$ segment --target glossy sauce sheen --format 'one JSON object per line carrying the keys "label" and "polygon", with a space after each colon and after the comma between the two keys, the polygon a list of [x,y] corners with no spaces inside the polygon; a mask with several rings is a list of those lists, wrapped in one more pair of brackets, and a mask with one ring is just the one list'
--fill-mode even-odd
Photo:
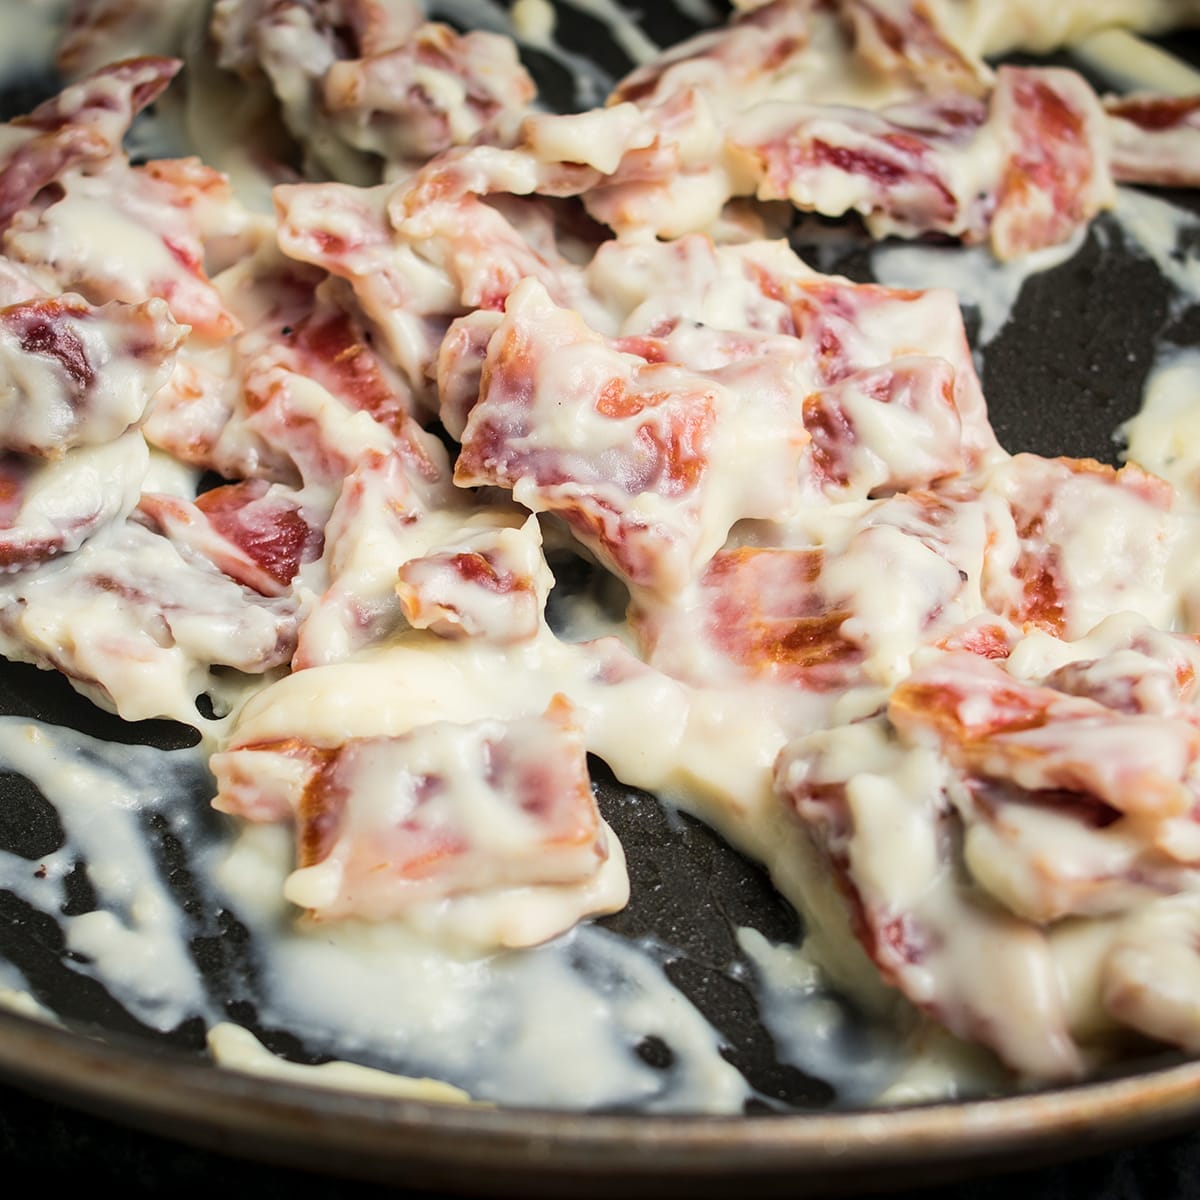
{"label": "glossy sauce sheen", "polygon": [[[186,106],[164,104],[134,140],[190,137],[236,184],[195,163],[130,168],[107,146],[49,205],[21,205],[4,241],[14,265],[0,335],[9,437],[0,633],[7,656],[66,671],[80,691],[129,720],[169,716],[203,730],[194,751],[120,747],[12,716],[0,728],[0,757],[44,798],[13,792],[32,829],[0,855],[8,908],[62,931],[59,956],[14,946],[0,982],[78,1019],[113,1010],[112,1025],[169,1035],[246,1070],[277,1069],[229,1020],[291,1057],[347,1059],[401,1075],[404,1093],[511,1104],[717,1112],[830,1102],[916,1100],[1079,1076],[1140,1033],[1194,1050],[1200,1033],[1189,1003],[1159,986],[1168,961],[1186,976],[1196,906],[1194,782],[1196,629],[1194,354],[1169,346],[1200,296],[1188,211],[1114,185],[1090,153],[1110,119],[1074,75],[976,68],[974,52],[1047,47],[1093,33],[1095,6],[1060,6],[1053,30],[1013,6],[1003,28],[979,5],[945,6],[957,46],[907,30],[958,90],[953,121],[891,62],[887,15],[861,4],[855,26],[876,59],[849,59],[831,17],[778,3],[743,19],[735,36],[674,67],[615,5],[578,5],[637,66],[604,112],[511,120],[532,94],[507,44],[425,31],[386,64],[434,99],[397,126],[355,118],[383,66],[332,65],[322,102],[305,90],[311,63],[259,46],[310,171],[349,183],[282,182],[277,224],[258,214],[280,174],[214,133],[215,92],[198,67]],[[1086,237],[1162,273],[1167,330],[1141,415],[1125,428],[1136,461],[1168,478],[1001,451],[985,412],[989,365],[1025,280],[1071,259]],[[758,863],[807,920],[806,942],[748,867],[733,886],[763,893],[754,915],[653,914],[663,906],[639,828],[681,844],[697,837],[680,813],[695,814]],[[882,245],[869,259],[880,289],[824,276],[855,244],[810,226],[812,267],[763,234],[781,197],[825,216],[859,211],[874,234],[948,233],[982,246]],[[601,101],[612,80],[582,60],[549,6],[523,2],[511,18],[526,44],[577,75],[576,107]],[[1072,211],[1038,154],[1050,112],[1067,153]],[[594,231],[536,196],[578,196],[622,237],[596,247]],[[102,97],[167,85],[154,59],[99,86]],[[600,815],[588,784],[588,754],[666,806],[608,784]],[[435,10],[482,30],[507,27],[500,6],[446,4]],[[775,78],[772,55],[809,25],[806,71]],[[138,48],[171,52],[189,8],[174,5]],[[1157,29],[1166,11],[1136,3],[1108,17]],[[563,594],[583,552],[601,564],[580,594]],[[194,494],[202,468],[242,481]],[[629,590],[627,622],[613,608],[609,573]],[[450,453],[424,428],[433,414],[460,446]],[[468,83],[433,66],[452,44]],[[971,349],[950,287],[979,321]],[[703,84],[723,127],[680,81]],[[350,1070],[336,1086],[394,1086]],[[750,993],[726,1009],[705,991]],[[129,246],[118,269],[102,247]]]}

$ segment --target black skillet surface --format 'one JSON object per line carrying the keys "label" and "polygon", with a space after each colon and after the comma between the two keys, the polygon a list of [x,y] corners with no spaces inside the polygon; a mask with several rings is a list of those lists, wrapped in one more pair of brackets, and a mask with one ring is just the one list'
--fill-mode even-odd
{"label": "black skillet surface", "polygon": [[[0,1012],[0,1069],[26,1086],[137,1125],[218,1149],[394,1183],[426,1183],[491,1192],[552,1194],[559,1185],[664,1195],[663,1188],[716,1193],[731,1175],[762,1189],[793,1188],[796,1169],[815,1187],[851,1190],[958,1174],[989,1160],[1011,1166],[1100,1147],[1107,1140],[1171,1128],[1200,1114],[1200,1067],[1146,1062],[1113,1081],[1040,1096],[895,1113],[841,1112],[832,1087],[780,1061],[759,1017],[732,931],[739,924],[755,926],[774,942],[796,936],[800,923],[758,870],[695,821],[666,818],[652,797],[623,788],[599,771],[600,804],[627,849],[633,886],[632,904],[604,924],[630,938],[652,937],[668,948],[667,974],[724,1037],[728,1056],[764,1099],[756,1108],[808,1116],[751,1114],[743,1121],[450,1111],[415,1104],[328,1095],[215,1072],[202,1063],[203,1028],[197,1019],[164,1036],[143,1027],[99,987],[70,970],[57,925],[0,891],[0,952],[22,970],[36,995],[76,1032],[50,1031]],[[1200,344],[1200,307],[1172,317],[1166,287],[1152,264],[1129,251],[1115,222],[1102,217],[1079,253],[1059,268],[1029,279],[1008,325],[988,348],[983,380],[994,426],[1007,449],[1117,459],[1114,428],[1137,410],[1143,381],[1159,344]],[[162,721],[127,726],[83,702],[61,678],[20,665],[0,664],[0,712],[32,716],[113,740],[178,747],[193,740],[189,730]],[[252,955],[234,918],[197,912],[192,946],[230,1015],[287,1055],[309,1062],[315,1055],[286,1032],[256,1027]],[[62,843],[54,811],[24,780],[1,778],[0,847],[33,859]],[[619,74],[623,58],[600,22],[572,11],[573,19],[560,25],[562,41]],[[163,869],[188,905],[189,872],[168,829],[149,826]],[[687,26],[672,5],[649,5],[643,25],[659,42],[675,38]],[[546,93],[568,106],[560,67],[531,50],[525,56]],[[865,278],[867,254],[851,242],[836,269]],[[68,903],[73,913],[91,904],[85,865],[79,867]],[[670,1046],[646,1043],[639,1050],[650,1063],[670,1070]],[[4,96],[14,111],[26,106],[37,83]],[[200,780],[194,799],[203,806],[207,784]],[[1194,195],[1178,200],[1200,212]]]}

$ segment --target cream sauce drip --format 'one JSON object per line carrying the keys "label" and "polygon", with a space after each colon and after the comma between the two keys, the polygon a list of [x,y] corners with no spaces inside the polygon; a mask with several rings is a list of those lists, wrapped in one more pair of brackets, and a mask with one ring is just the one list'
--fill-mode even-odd
{"label": "cream sauce drip", "polygon": [[[261,993],[253,995],[263,1027],[291,1029],[316,1053],[395,1072],[452,1081],[477,1099],[571,1108],[635,1105],[651,1111],[739,1112],[753,1090],[720,1053],[721,1038],[665,977],[661,952],[588,926],[534,950],[485,956],[454,950],[397,925],[354,922],[315,927],[298,920],[280,892],[292,858],[288,835],[277,827],[249,828],[237,837],[205,809],[202,752],[116,746],[14,717],[0,719],[0,761],[33,781],[58,812],[66,836],[61,847],[35,860],[0,852],[0,887],[58,921],[74,956],[71,968],[103,985],[134,1017],[165,1033],[196,1017],[214,1029],[217,1060],[239,1069],[326,1084],[329,1072],[273,1066],[240,1035],[223,1027],[221,1000],[212,996],[187,947],[192,930],[154,855],[147,819],[160,814],[184,846],[204,904],[232,912],[252,930]],[[82,859],[97,898],[94,911],[63,917],[65,879]],[[12,993],[7,1006],[36,1012],[21,973],[6,964],[0,983]],[[667,1071],[639,1059],[636,1047],[649,1037],[669,1044],[676,1058]],[[340,1069],[331,1086],[358,1087],[361,1077]],[[427,1086],[416,1093],[431,1099],[454,1099],[451,1093]],[[198,809],[191,814],[180,798],[190,796]],[[388,1090],[371,1076],[368,1090]]]}
{"label": "cream sauce drip", "polygon": [[[68,835],[62,847],[34,862],[12,853],[0,853],[3,886],[38,911],[57,916],[69,951],[78,956],[72,968],[103,983],[112,995],[145,1024],[166,1032],[193,1015],[211,1012],[201,977],[187,952],[186,926],[155,862],[146,822],[183,793],[190,792],[203,761],[190,753],[168,755],[151,748],[116,746],[79,738],[15,718],[0,719],[0,754],[7,768],[28,777],[54,806]],[[59,915],[67,903],[65,881],[80,860],[86,860],[97,905],[90,911],[71,916]],[[173,808],[171,822],[183,837],[189,833],[190,815]]]}
{"label": "cream sauce drip", "polygon": [[1072,54],[1084,65],[1108,80],[1120,92],[1143,91],[1182,96],[1200,94],[1200,72],[1168,52],[1124,29],[1112,28],[1095,33],[1072,46]]}
{"label": "cream sauce drip", "polygon": [[875,248],[871,254],[872,273],[880,283],[899,288],[926,289],[942,286],[955,292],[963,310],[976,310],[979,321],[976,343],[976,362],[980,365],[987,346],[1007,324],[1025,282],[1031,275],[1051,269],[1067,261],[1077,253],[1086,235],[1082,229],[1065,244],[1040,250],[1008,262],[998,261],[986,247],[921,246],[891,241]]}
{"label": "cream sauce drip", "polygon": [[1123,187],[1119,192],[1115,213],[1121,229],[1134,252],[1149,258],[1174,288],[1175,296],[1172,307],[1176,315],[1200,300],[1200,239],[1196,236],[1200,227],[1200,216],[1141,190]]}

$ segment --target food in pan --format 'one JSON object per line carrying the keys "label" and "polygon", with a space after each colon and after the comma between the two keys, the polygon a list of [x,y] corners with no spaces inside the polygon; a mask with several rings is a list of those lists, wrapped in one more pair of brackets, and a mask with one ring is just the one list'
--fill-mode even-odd
{"label": "food in pan", "polygon": [[[0,648],[8,658],[61,672],[83,696],[131,721],[163,716],[199,729],[216,807],[239,833],[223,876],[249,871],[262,830],[291,839],[285,871],[258,866],[277,927],[313,941],[386,928],[459,964],[505,964],[629,899],[622,848],[592,794],[590,755],[625,782],[699,815],[764,866],[809,923],[808,947],[834,982],[909,1024],[982,1045],[1020,1082],[1072,1080],[1139,1039],[1200,1048],[1200,1003],[1192,993],[1200,903],[1197,511],[1192,480],[1176,486],[1138,466],[1008,453],[995,439],[956,297],[821,274],[782,237],[796,211],[859,220],[872,235],[979,244],[1004,261],[1067,244],[1129,184],[1200,183],[1200,110],[1194,97],[1104,96],[1066,67],[987,65],[983,53],[1046,48],[1109,23],[1156,29],[1198,13],[1164,3],[995,15],[986,5],[773,0],[647,59],[596,108],[548,113],[511,39],[430,22],[414,4],[371,0],[74,4],[57,57],[70,82],[0,137],[3,518],[0,530]],[[131,158],[122,140],[148,105],[215,156]],[[623,614],[582,598],[546,613],[558,573],[583,569]],[[197,124],[233,96],[242,109],[224,139]],[[545,40],[545,10],[514,4],[517,27]],[[736,1088],[702,1104],[740,1104]]]}

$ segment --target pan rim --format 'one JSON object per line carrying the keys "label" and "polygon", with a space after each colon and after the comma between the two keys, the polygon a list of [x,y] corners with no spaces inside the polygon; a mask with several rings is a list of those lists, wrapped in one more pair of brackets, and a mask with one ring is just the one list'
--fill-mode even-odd
{"label": "pan rim", "polygon": [[951,1179],[988,1165],[1017,1169],[1094,1152],[1179,1129],[1200,1117],[1200,1059],[1047,1090],[902,1107],[741,1116],[698,1114],[617,1114],[508,1107],[461,1106],[332,1089],[236,1072],[172,1047],[138,1039],[104,1040],[16,1012],[0,1012],[0,1076],[13,1085],[128,1126],[238,1156],[379,1181],[465,1186],[491,1195],[584,1180],[599,1191],[617,1181],[635,1189],[688,1179],[710,1187],[740,1176],[762,1187],[792,1185],[801,1172],[809,1186],[847,1188]]}

